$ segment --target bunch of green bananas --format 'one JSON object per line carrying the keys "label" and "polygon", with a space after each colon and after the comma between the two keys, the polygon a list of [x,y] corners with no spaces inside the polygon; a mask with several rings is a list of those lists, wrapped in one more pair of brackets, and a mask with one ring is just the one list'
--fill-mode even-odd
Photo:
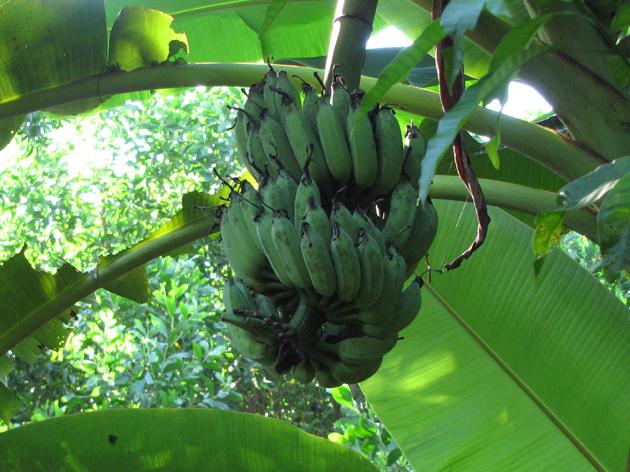
{"label": "bunch of green bananas", "polygon": [[258,182],[257,188],[245,180],[238,182],[221,214],[221,232],[223,247],[236,278],[228,280],[225,289],[226,322],[234,345],[242,354],[279,373],[288,373],[304,384],[315,379],[322,387],[362,381],[377,372],[384,355],[396,345],[399,331],[412,322],[420,308],[421,279],[408,280],[431,245],[437,231],[437,215],[431,203],[418,204],[418,183],[425,144],[416,127],[408,125],[404,144],[398,121],[390,107],[377,107],[364,117],[359,114],[362,92],[348,93],[339,77],[335,80],[330,96],[320,96],[311,85],[303,82],[301,94],[284,71],[277,73],[271,68],[262,81],[250,87],[244,106],[238,108],[235,132],[238,157]]}

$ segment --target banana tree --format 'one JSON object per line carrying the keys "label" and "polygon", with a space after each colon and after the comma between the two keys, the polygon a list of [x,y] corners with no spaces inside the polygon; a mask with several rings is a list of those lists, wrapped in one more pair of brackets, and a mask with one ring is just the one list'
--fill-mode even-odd
{"label": "banana tree", "polygon": [[[423,290],[423,309],[376,374],[360,386],[411,463],[418,469],[565,470],[625,470],[630,438],[630,402],[625,398],[630,382],[630,319],[627,308],[590,275],[552,245],[566,226],[601,244],[604,265],[612,277],[630,268],[630,201],[628,197],[630,132],[629,10],[625,4],[591,2],[382,0],[376,1],[238,1],[187,0],[183,2],[98,0],[14,1],[1,6],[0,144],[7,144],[27,113],[40,109],[59,114],[93,113],[131,98],[145,99],[153,89],[176,89],[200,85],[245,87],[261,79],[268,67],[261,60],[274,57],[274,67],[315,86],[314,71],[329,85],[335,63],[351,85],[366,89],[365,107],[380,101],[397,108],[401,124],[414,120],[429,140],[421,176],[421,199],[432,198],[440,216],[439,230],[430,254],[430,279]],[[121,253],[105,257],[87,274],[65,264],[54,275],[35,271],[21,252],[0,267],[0,374],[11,370],[11,357],[33,358],[45,346],[56,349],[68,335],[65,322],[75,303],[101,287],[142,303],[148,296],[144,263],[218,231],[219,223],[213,212],[197,209],[219,206],[226,193],[213,195],[197,192],[183,195],[181,211],[149,238]],[[53,464],[90,468],[86,456],[110,453],[117,444],[140,454],[130,468],[172,467],[175,450],[194,441],[192,466],[205,462],[208,449],[188,436],[148,437],[136,429],[136,412],[31,425],[0,435],[5,469],[35,458],[44,469],[47,450]],[[515,78],[535,86],[553,107],[555,117],[537,124],[505,116],[478,105],[504,96],[507,83]],[[387,63],[364,68],[366,38],[390,24],[416,40]],[[224,418],[216,421],[232,434],[248,432],[251,437],[239,452],[264,447],[266,437],[289,438],[297,449],[299,433],[251,420]],[[192,424],[199,434],[217,435],[200,413],[142,411],[146,424]],[[313,442],[302,456],[279,456],[241,466],[271,467],[273,460],[308,465],[309,450],[331,455],[331,462],[311,463],[313,470],[354,460]],[[414,85],[412,70],[437,46],[437,66],[419,88]],[[8,421],[15,407],[15,397],[0,383],[0,416]],[[433,270],[465,253],[477,227],[478,239],[459,269],[440,273]],[[71,431],[66,447],[84,452],[64,456],[50,437]],[[454,174],[451,154],[476,172]],[[83,444],[84,432],[102,440]],[[27,444],[48,445],[38,453]],[[132,441],[117,443],[126,434]]]}

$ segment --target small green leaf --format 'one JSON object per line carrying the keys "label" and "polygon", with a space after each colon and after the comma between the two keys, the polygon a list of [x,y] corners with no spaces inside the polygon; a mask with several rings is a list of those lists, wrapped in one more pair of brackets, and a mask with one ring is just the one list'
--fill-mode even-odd
{"label": "small green leaf", "polygon": [[624,175],[609,192],[600,209],[597,220],[599,241],[603,258],[602,265],[608,270],[610,278],[615,278],[624,270],[630,275],[630,172]]}
{"label": "small green leaf", "polygon": [[548,212],[537,215],[535,223],[536,225],[533,237],[533,251],[535,256],[540,258],[546,255],[554,247],[559,245],[563,234],[565,230],[563,226],[564,212]]}
{"label": "small green leaf", "polygon": [[397,83],[405,79],[410,72],[418,63],[444,36],[444,32],[439,20],[435,20],[425,28],[421,35],[416,39],[412,45],[404,49],[398,53],[391,63],[390,62],[379,75],[378,79],[375,85],[367,92],[362,101],[359,119],[366,114],[373,108],[389,89]]}
{"label": "small green leaf", "polygon": [[611,23],[611,29],[616,32],[622,32],[630,26],[630,3],[623,3],[617,10],[613,19]]}
{"label": "small green leaf", "polygon": [[266,10],[264,18],[262,24],[258,33],[259,38],[262,39],[262,38],[273,23],[287,4],[288,0],[270,0]]}
{"label": "small green leaf", "polygon": [[185,33],[176,33],[172,28],[173,17],[158,10],[148,9],[138,6],[130,6],[122,9],[115,21],[110,34],[109,64],[127,71],[142,67],[165,62],[172,54],[173,50],[185,46],[187,52],[188,44]]}
{"label": "small green leaf", "polygon": [[622,177],[630,171],[630,156],[626,156],[615,160],[609,163],[600,166],[590,173],[568,183],[558,193],[558,199],[559,209],[566,210],[585,207],[596,203],[602,199],[616,184]]}
{"label": "small green leaf", "polygon": [[493,137],[488,142],[484,144],[485,149],[489,159],[494,169],[499,170],[500,166],[500,157],[498,152],[501,138],[499,128]]}
{"label": "small green leaf", "polygon": [[353,411],[357,411],[353,401],[353,397],[350,388],[345,384],[338,387],[331,389],[331,394],[334,400],[339,404],[348,408]]}

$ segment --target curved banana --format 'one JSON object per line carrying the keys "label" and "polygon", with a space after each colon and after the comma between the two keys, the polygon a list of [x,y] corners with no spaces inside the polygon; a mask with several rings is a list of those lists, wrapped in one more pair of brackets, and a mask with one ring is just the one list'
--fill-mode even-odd
{"label": "curved banana", "polygon": [[397,340],[397,336],[391,336],[387,339],[375,338],[368,336],[362,336],[343,339],[335,343],[330,343],[322,341],[317,343],[316,348],[321,351],[333,353],[337,355],[341,361],[347,364],[352,365],[362,364],[379,360],[395,346]]}
{"label": "curved banana", "polygon": [[236,155],[240,163],[258,180],[262,177],[261,171],[264,169],[257,170],[253,167],[249,159],[248,146],[247,147],[250,124],[249,119],[246,114],[242,109],[238,109],[237,113],[236,124],[234,130],[234,134],[236,149]]}
{"label": "curved banana", "polygon": [[315,369],[315,379],[319,386],[323,388],[334,388],[339,386],[344,383],[335,378],[328,366],[324,363],[315,358],[310,357],[310,361]]}
{"label": "curved banana", "polygon": [[[307,201],[307,210],[302,222],[308,223],[313,230],[322,238],[327,247],[329,246],[332,239],[332,230],[328,215],[326,213],[313,197],[309,197]],[[296,219],[296,225],[298,220]]]}
{"label": "curved banana", "polygon": [[357,251],[359,258],[361,270],[361,284],[359,293],[354,303],[357,308],[364,310],[371,308],[377,301],[380,297],[383,289],[384,269],[384,263],[380,249],[377,242],[365,231],[360,230],[358,236]]}
{"label": "curved banana", "polygon": [[248,91],[241,89],[243,93],[247,96],[247,98],[243,106],[244,110],[253,122],[258,126],[260,125],[262,115],[265,113],[266,107],[264,100],[262,88],[256,84],[253,84]]}
{"label": "curved banana", "polygon": [[315,377],[316,371],[312,364],[308,360],[304,360],[292,368],[291,373],[292,377],[297,381],[303,384],[309,384]]}
{"label": "curved banana", "polygon": [[342,185],[346,183],[352,174],[352,160],[349,149],[344,128],[333,108],[328,102],[322,101],[317,112],[316,122],[322,149],[329,170],[335,180]]}
{"label": "curved banana", "polygon": [[277,109],[280,110],[282,106],[282,102],[285,95],[289,97],[291,101],[296,107],[299,110],[303,109],[299,90],[291,80],[290,80],[286,71],[280,71],[277,75],[276,88],[284,93],[276,93],[275,100]]}
{"label": "curved banana", "polygon": [[378,160],[378,164],[375,190],[377,195],[388,195],[396,185],[400,178],[403,165],[403,145],[400,127],[392,109],[388,107],[381,107],[378,111],[375,118],[375,128],[374,132],[375,136]]}
{"label": "curved banana", "polygon": [[301,231],[302,235],[301,242],[301,249],[304,261],[310,277],[311,283],[317,293],[325,297],[330,297],[336,292],[336,275],[328,244],[325,241],[306,221],[302,226]]}
{"label": "curved banana", "polygon": [[346,123],[347,117],[349,113],[351,101],[350,95],[344,85],[339,80],[335,80],[332,84],[332,93],[330,102],[341,124]]}
{"label": "curved banana", "polygon": [[273,219],[272,214],[268,211],[263,209],[256,215],[256,227],[258,240],[271,266],[274,273],[279,281],[286,286],[292,286],[292,281],[284,266],[284,263],[273,242],[271,234]]}
{"label": "curved banana", "polygon": [[303,111],[307,118],[313,129],[316,129],[317,124],[316,119],[319,106],[321,99],[318,94],[314,87],[304,81],[302,84],[302,90],[304,95],[303,106]]}
{"label": "curved banana", "polygon": [[336,223],[340,225],[343,230],[351,237],[352,241],[356,243],[359,229],[351,211],[341,202],[337,200],[333,201],[331,216],[330,214],[331,228]]}
{"label": "curved banana", "polygon": [[278,192],[282,194],[282,200],[284,204],[283,209],[287,212],[288,216],[291,221],[295,221],[294,208],[294,204],[297,188],[297,183],[293,177],[283,170],[279,170],[276,182],[276,188]]}
{"label": "curved banana", "polygon": [[259,134],[263,150],[266,156],[274,156],[274,162],[280,163],[279,167],[276,163],[276,168],[281,167],[285,169],[294,179],[299,180],[301,173],[301,169],[294,155],[283,127],[274,119],[270,115],[266,115],[261,122]]}
{"label": "curved banana", "polygon": [[293,212],[293,200],[291,197],[289,189],[290,184],[279,179],[263,178],[259,186],[259,192],[261,200],[267,209],[271,209],[271,211],[284,211],[287,215],[291,215]]}
{"label": "curved banana", "polygon": [[256,169],[258,174],[262,174],[268,172],[271,177],[275,178],[277,174],[277,169],[274,165],[269,165],[269,161],[265,153],[260,136],[260,132],[258,128],[250,128],[247,143],[247,154],[249,158],[250,165]]}
{"label": "curved banana", "polygon": [[412,229],[416,210],[416,205],[418,198],[417,192],[410,183],[408,179],[404,178],[396,185],[391,196],[389,211],[383,230],[383,235],[386,242],[394,242],[398,247],[404,244],[410,236]]}
{"label": "curved banana", "polygon": [[307,117],[303,112],[293,107],[287,112],[285,128],[292,150],[301,168],[304,168],[308,161],[308,169],[313,179],[317,182],[321,189],[328,189],[331,185],[331,177],[328,170],[319,140]]}
{"label": "curved banana", "polygon": [[385,241],[384,236],[381,230],[376,226],[372,220],[364,210],[360,208],[356,208],[353,214],[353,217],[356,224],[357,230],[362,229],[371,235],[370,236],[376,240],[378,244],[382,251],[382,254],[385,255]]}
{"label": "curved banana", "polygon": [[398,250],[405,260],[407,265],[407,278],[415,271],[421,258],[428,253],[430,247],[437,233],[438,225],[438,216],[435,208],[429,200],[425,205],[419,204],[415,211],[414,222],[408,240],[403,244],[398,247]]}
{"label": "curved banana", "polygon": [[311,177],[308,169],[305,169],[299,182],[296,192],[294,207],[294,211],[296,226],[299,230],[299,225],[301,225],[302,220],[306,215],[308,208],[308,201],[312,198],[317,204],[321,205],[321,198],[318,186]]}
{"label": "curved banana", "polygon": [[377,153],[371,122],[366,115],[358,121],[360,106],[353,104],[347,117],[347,130],[348,138],[352,159],[352,167],[354,179],[358,188],[365,189],[372,187],[376,181],[378,164]]}
{"label": "curved banana", "polygon": [[405,145],[404,148],[404,158],[403,171],[416,191],[419,187],[419,181],[421,173],[421,166],[422,160],[425,154],[426,146],[424,139],[417,127],[411,125],[407,126]]}
{"label": "curved banana", "polygon": [[277,74],[271,67],[267,72],[264,79],[263,92],[263,97],[267,110],[267,112],[273,119],[278,120],[280,119],[280,110],[276,106],[276,99],[277,93],[273,89],[277,87]]}
{"label": "curved banana", "polygon": [[323,353],[317,350],[312,356],[328,367],[332,376],[340,382],[349,384],[358,383],[374,375],[380,367],[382,361],[382,357],[374,360],[359,364],[348,364],[328,353]]}
{"label": "curved banana", "polygon": [[244,220],[251,237],[254,242],[256,243],[260,250],[264,252],[257,235],[257,226],[255,220],[258,213],[262,207],[260,203],[260,196],[248,180],[243,180],[241,183],[241,197],[238,201],[243,220]]}
{"label": "curved banana", "polygon": [[309,273],[302,256],[300,235],[289,219],[280,212],[276,212],[273,216],[273,221],[271,230],[272,240],[273,244],[283,263],[284,268],[293,285],[306,290],[312,288]]}
{"label": "curved banana", "polygon": [[358,254],[356,250],[354,242],[350,236],[339,224],[335,223],[333,226],[333,235],[331,243],[331,255],[336,274],[337,296],[340,300],[347,302],[352,302],[357,298],[361,285],[361,268]]}

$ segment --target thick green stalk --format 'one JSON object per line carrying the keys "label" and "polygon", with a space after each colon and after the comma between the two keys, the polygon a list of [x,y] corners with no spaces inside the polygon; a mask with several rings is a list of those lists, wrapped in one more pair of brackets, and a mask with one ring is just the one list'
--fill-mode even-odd
{"label": "thick green stalk", "polygon": [[[68,103],[74,101],[142,90],[164,88],[191,87],[199,85],[218,86],[246,86],[259,80],[266,71],[266,65],[260,64],[212,63],[153,67],[135,70],[131,72],[120,72],[88,77],[70,84],[30,94],[9,102],[0,103],[0,119]],[[545,128],[507,116],[502,116],[502,143],[546,167],[567,181],[577,178],[595,169],[602,161],[593,155]],[[443,114],[437,94],[411,86],[399,84],[389,89],[382,102],[393,104],[410,112],[438,120]],[[465,123],[465,128],[480,135],[493,135],[498,113],[479,107]],[[283,69],[314,84],[313,73],[316,69],[303,67],[277,66]],[[375,83],[375,79],[363,77],[361,83],[362,89],[370,89]]]}
{"label": "thick green stalk", "polygon": [[49,302],[40,306],[29,314],[10,330],[0,333],[0,356],[31,334],[37,329],[71,307],[80,300],[123,275],[145,264],[158,257],[208,235],[216,227],[210,219],[203,219],[183,227],[161,237],[155,238],[138,248],[117,257],[109,264],[94,274],[86,274],[84,278],[66,289]]}
{"label": "thick green stalk", "polygon": [[[491,205],[498,206],[502,208],[520,211],[534,215],[552,210],[557,207],[556,193],[516,184],[488,179],[479,179],[482,188],[487,201]],[[432,198],[463,201],[470,201],[470,196],[466,188],[458,177],[454,176],[436,175],[433,180],[429,193]],[[597,228],[596,217],[591,211],[583,210],[568,212],[564,222],[566,226],[586,236],[593,241],[597,241]]]}
{"label": "thick green stalk", "polygon": [[361,72],[365,58],[365,47],[371,33],[377,5],[377,0],[338,0],[328,53],[324,80],[326,88],[330,89],[333,77],[333,68],[336,67],[335,72],[343,76],[350,91],[358,88],[361,76]]}

